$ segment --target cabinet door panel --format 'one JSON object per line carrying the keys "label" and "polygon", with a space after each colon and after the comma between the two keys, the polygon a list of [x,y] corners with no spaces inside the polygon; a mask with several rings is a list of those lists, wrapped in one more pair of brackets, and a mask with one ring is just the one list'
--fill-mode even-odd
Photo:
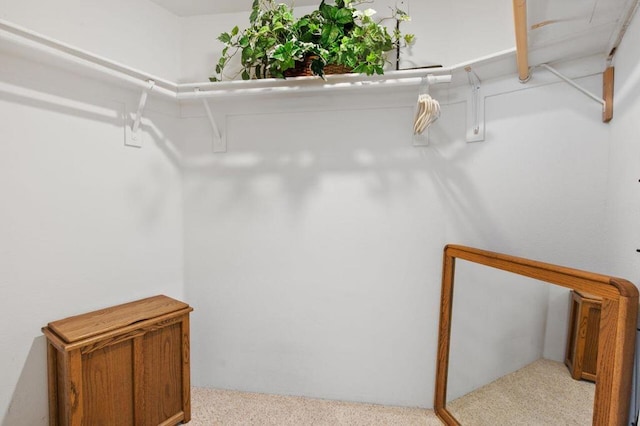
{"label": "cabinet door panel", "polygon": [[130,425],[134,423],[133,376],[132,351],[133,347],[131,339],[94,351],[86,355],[83,360],[83,409],[84,415],[82,423],[86,425],[109,426]]}
{"label": "cabinet door panel", "polygon": [[145,401],[143,405],[145,424],[152,425],[158,425],[182,412],[183,403],[182,398],[182,370],[181,323],[176,323],[144,335],[143,345],[145,393],[144,397]]}

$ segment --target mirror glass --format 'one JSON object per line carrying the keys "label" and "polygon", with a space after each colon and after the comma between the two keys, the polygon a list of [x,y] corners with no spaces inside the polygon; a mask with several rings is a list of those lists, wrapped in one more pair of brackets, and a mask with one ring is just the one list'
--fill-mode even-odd
{"label": "mirror glass", "polygon": [[565,361],[569,330],[570,308],[574,293],[565,288],[461,259],[456,259],[455,280],[453,297],[446,408],[463,425],[475,426],[486,425],[547,425],[551,424],[576,425],[592,424],[595,384],[583,378],[574,379]]}

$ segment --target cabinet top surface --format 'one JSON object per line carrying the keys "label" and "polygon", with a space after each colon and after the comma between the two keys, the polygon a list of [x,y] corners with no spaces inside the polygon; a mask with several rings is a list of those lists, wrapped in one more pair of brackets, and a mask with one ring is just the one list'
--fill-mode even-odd
{"label": "cabinet top surface", "polygon": [[585,300],[600,302],[603,300],[602,297],[597,296],[581,291],[574,290],[575,293],[580,297]]}
{"label": "cabinet top surface", "polygon": [[156,296],[95,311],[48,323],[48,327],[67,343],[75,342],[137,323],[190,307],[186,303],[161,295]]}

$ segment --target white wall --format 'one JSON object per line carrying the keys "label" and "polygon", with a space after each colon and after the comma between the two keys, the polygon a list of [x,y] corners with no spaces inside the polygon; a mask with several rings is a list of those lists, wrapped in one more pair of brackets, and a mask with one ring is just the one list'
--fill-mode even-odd
{"label": "white wall", "polygon": [[[428,273],[439,268],[444,236],[444,217],[432,172],[424,165],[436,160],[431,152],[412,149],[410,132],[413,92],[401,102],[391,93],[349,99],[349,95],[319,95],[311,97],[223,103],[229,115],[227,122],[229,153],[215,156],[210,155],[210,131],[204,121],[194,119],[188,126],[199,132],[191,138],[185,168],[185,245],[187,296],[198,312],[192,320],[193,378],[195,385],[418,406],[431,393],[433,372],[432,351],[437,328],[438,300],[429,296],[439,289],[439,275]],[[215,111],[223,104],[211,105]]]}
{"label": "white wall", "polygon": [[[409,4],[407,9],[412,18],[411,22],[402,24],[402,31],[415,34],[417,40],[414,47],[403,53],[404,62],[401,67],[416,67],[435,64],[451,66],[515,47],[515,37],[513,28],[512,3],[498,0],[467,0],[441,1],[405,0]],[[383,15],[387,9],[382,5],[392,6],[399,2],[393,0],[375,1],[377,11]]]}
{"label": "white wall", "polygon": [[[570,266],[630,276],[636,274],[632,208],[625,210],[638,184],[632,166],[637,153],[633,140],[638,90],[637,47],[625,42],[618,55],[616,117],[610,127],[599,122],[598,106],[562,83],[524,90],[500,91],[487,99],[487,141],[475,144],[465,143],[465,104],[446,104],[427,148],[412,148],[410,130],[415,92],[326,93],[300,97],[225,100],[211,103],[229,138],[228,154],[211,155],[211,132],[199,106],[185,106],[181,121],[173,107],[154,101],[147,112],[148,145],[141,150],[124,148],[121,112],[137,104],[137,92],[118,89],[2,53],[0,75],[0,189],[5,201],[0,212],[0,289],[5,297],[1,307],[10,320],[0,330],[0,337],[13,348],[1,355],[0,411],[4,424],[46,424],[45,356],[40,327],[54,319],[158,293],[185,299],[195,307],[192,323],[192,375],[196,385],[427,407],[432,406],[442,246],[451,241]],[[213,63],[220,17],[176,18],[146,2],[72,3],[49,5],[0,1],[0,17],[170,79],[205,80]],[[490,33],[442,40],[419,31],[438,30],[437,23],[411,30],[427,41],[413,56],[449,65],[512,46],[512,34],[508,26],[488,25]],[[415,23],[429,18],[441,23],[456,10],[472,13],[470,2],[459,2],[422,15],[422,1],[410,7]],[[557,357],[564,327],[546,326],[545,356]],[[485,10],[484,18],[468,20],[470,27],[506,13],[501,5]],[[579,80],[596,93],[600,88],[599,76]],[[611,192],[608,221],[611,238],[605,233],[607,189]],[[608,258],[605,241],[614,252],[626,253],[619,261]],[[183,171],[177,144],[188,146]],[[637,38],[638,24],[634,23],[626,40]],[[436,93],[445,105],[451,94],[445,90]],[[605,165],[612,142],[611,174]],[[566,294],[549,294],[549,300],[561,300]],[[483,86],[504,85],[501,80]]]}
{"label": "white wall", "polygon": [[92,310],[162,293],[183,299],[182,220],[179,157],[173,144],[180,137],[176,105],[165,105],[152,96],[143,122],[147,141],[142,149],[124,147],[124,111],[137,107],[139,93],[118,88],[3,52],[0,57],[0,193],[2,197],[0,212],[0,307],[3,319],[0,330],[4,348],[0,353],[0,424],[5,425],[46,425],[48,421],[45,341],[40,329],[51,321]]}
{"label": "white wall", "polygon": [[628,279],[637,284],[640,280],[640,254],[635,251],[640,248],[640,225],[637,214],[640,210],[640,199],[638,195],[640,190],[640,171],[638,167],[640,159],[640,147],[638,143],[640,106],[640,47],[636,41],[640,38],[640,18],[636,14],[615,56],[615,79],[614,118],[611,123],[611,154],[609,159],[608,248],[607,256],[608,262],[608,273]]}
{"label": "white wall", "polygon": [[[465,142],[465,104],[445,105],[442,118],[433,129],[430,148],[412,148],[409,130],[416,93],[412,91],[329,94],[295,98],[212,103],[213,110],[225,111],[229,153],[219,156],[210,154],[210,133],[204,120],[194,117],[188,127],[194,129],[185,166],[185,239],[187,296],[200,314],[192,321],[196,385],[426,407],[432,405],[441,268],[441,250],[445,242],[456,242],[596,271],[604,265],[602,248],[607,170],[600,166],[608,153],[608,127],[600,122],[598,106],[562,83],[522,90],[518,87],[487,98],[487,141],[470,145]],[[548,292],[543,290],[534,331],[540,341],[546,325]],[[580,80],[592,90],[600,84],[597,76]],[[505,85],[503,80],[484,83],[486,88]],[[449,95],[443,90],[437,96],[446,104]],[[547,344],[557,346],[563,332]],[[186,108],[183,112],[189,117],[196,112]]]}
{"label": "white wall", "polygon": [[0,0],[0,18],[42,34],[110,59],[176,82],[180,75],[181,28],[179,18],[148,0],[65,0],[53,1],[31,0]]}
{"label": "white wall", "polygon": [[[485,103],[488,110],[487,141],[466,146],[461,138],[451,141],[436,142],[432,147],[441,150],[448,163],[443,169],[451,171],[444,180],[449,200],[449,241],[591,271],[601,272],[607,270],[606,235],[604,230],[607,171],[603,164],[609,153],[609,126],[599,121],[599,105],[556,79],[546,79],[543,72],[537,72],[530,84],[522,87],[527,89],[490,97]],[[568,292],[563,288],[549,287],[543,357],[562,362],[565,350],[568,312]],[[581,85],[596,93],[600,91],[601,76],[578,79]],[[456,114],[447,114],[442,121],[454,116],[459,127],[465,126],[463,108]],[[540,81],[556,82],[546,86],[530,88]],[[563,71],[571,75],[571,66]],[[492,92],[491,83],[484,88]],[[503,84],[496,80],[493,86]],[[581,69],[578,62],[574,69]]]}

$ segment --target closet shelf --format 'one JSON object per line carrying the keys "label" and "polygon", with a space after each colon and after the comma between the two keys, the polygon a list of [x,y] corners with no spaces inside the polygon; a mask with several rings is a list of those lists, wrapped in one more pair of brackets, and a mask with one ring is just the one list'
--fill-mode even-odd
{"label": "closet shelf", "polygon": [[[57,60],[61,59],[76,65],[83,65],[87,70],[96,71],[108,78],[113,78],[146,91],[152,83],[154,87],[149,91],[149,95],[157,95],[183,102],[193,101],[208,98],[248,95],[313,93],[320,91],[373,89],[389,87],[416,86],[421,85],[423,77],[432,76],[435,83],[451,81],[455,85],[466,84],[467,80],[465,69],[471,67],[477,71],[481,69],[489,73],[492,77],[512,73],[514,66],[515,49],[511,49],[450,67],[445,67],[392,71],[379,75],[369,76],[362,74],[330,75],[324,80],[317,77],[302,77],[286,79],[268,79],[244,81],[206,82],[180,84],[128,66],[56,40],[4,20],[0,19],[0,38],[23,47],[29,48]],[[41,62],[43,57],[39,54],[38,58]]]}
{"label": "closet shelf", "polygon": [[364,90],[410,86],[418,88],[425,84],[450,83],[455,86],[466,85],[469,80],[468,76],[471,70],[478,81],[472,85],[473,96],[468,103],[472,106],[469,116],[474,119],[467,124],[473,131],[468,132],[468,141],[484,141],[484,98],[480,93],[480,75],[486,79],[515,73],[515,49],[510,49],[453,66],[394,71],[381,75],[348,74],[327,76],[325,80],[315,77],[218,82],[201,82],[180,84],[108,59],[0,19],[0,38],[9,41],[1,46],[3,50],[10,50],[10,46],[17,46],[22,55],[25,51],[36,53],[38,62],[70,64],[76,72],[80,65],[92,76],[97,75],[107,79],[116,80],[141,89],[140,99],[137,110],[127,124],[125,130],[125,145],[141,148],[143,135],[140,130],[141,122],[148,96],[161,96],[181,103],[202,102],[212,128],[214,152],[226,152],[226,137],[216,122],[207,99],[243,96],[306,94],[329,91]]}

